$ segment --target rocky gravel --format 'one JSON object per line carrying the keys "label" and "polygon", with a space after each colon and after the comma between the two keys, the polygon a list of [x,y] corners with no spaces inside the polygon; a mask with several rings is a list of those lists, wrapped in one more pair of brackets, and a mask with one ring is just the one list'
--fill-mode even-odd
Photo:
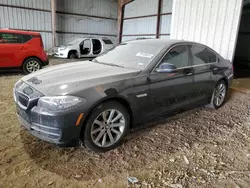
{"label": "rocky gravel", "polygon": [[[150,122],[142,129],[129,134],[119,148],[109,152],[101,154],[93,153],[82,147],[63,149],[39,140],[30,135],[25,129],[20,126],[15,115],[15,109],[12,96],[12,88],[15,81],[21,76],[11,76],[7,75],[0,78],[0,175],[0,187],[97,187],[122,188],[126,187],[147,188],[159,187],[174,188],[213,187],[250,187],[250,95],[238,92],[231,92],[227,103],[218,110],[213,110],[202,107],[180,113],[170,117],[166,117]],[[139,182],[133,183],[128,181],[128,177],[136,177]]]}

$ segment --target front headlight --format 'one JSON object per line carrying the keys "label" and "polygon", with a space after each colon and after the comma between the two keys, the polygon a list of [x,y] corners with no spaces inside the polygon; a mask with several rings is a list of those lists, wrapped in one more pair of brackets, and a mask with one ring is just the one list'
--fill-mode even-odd
{"label": "front headlight", "polygon": [[17,102],[16,95],[16,89],[18,89],[23,83],[21,79],[17,81],[14,86],[13,91],[13,97],[15,102]]}
{"label": "front headlight", "polygon": [[64,46],[66,47],[61,47],[60,46],[59,51],[62,51],[66,49],[68,47]]}
{"label": "front headlight", "polygon": [[37,106],[41,108],[47,109],[51,111],[58,111],[67,109],[75,106],[85,101],[84,100],[84,99],[78,97],[72,96],[53,96],[49,97],[41,97],[38,101],[38,102]]}

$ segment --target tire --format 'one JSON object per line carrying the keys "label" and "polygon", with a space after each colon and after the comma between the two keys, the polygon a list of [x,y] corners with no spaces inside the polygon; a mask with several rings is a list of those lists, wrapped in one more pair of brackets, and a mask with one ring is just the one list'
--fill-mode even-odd
{"label": "tire", "polygon": [[[88,119],[81,139],[86,147],[95,152],[105,152],[111,150],[115,148],[121,144],[122,140],[128,132],[129,128],[130,118],[128,113],[124,106],[117,102],[111,101],[112,102],[107,102],[100,105],[93,110]],[[112,123],[108,124],[110,115],[114,114],[111,119],[116,121]],[[107,124],[104,124],[105,121],[103,117],[106,113]],[[114,119],[120,116],[122,117],[116,120]],[[98,124],[94,123],[98,121]],[[122,126],[116,126],[120,124]],[[113,137],[113,142],[111,141]],[[105,138],[105,143],[104,141]]]}
{"label": "tire", "polygon": [[68,58],[71,59],[76,59],[77,57],[77,52],[73,51],[70,51],[68,55]]}
{"label": "tire", "polygon": [[[217,109],[224,105],[225,101],[226,101],[227,91],[228,90],[226,82],[224,80],[220,80],[216,85],[213,92],[213,96],[212,94],[210,105],[209,103],[206,107],[213,109]],[[224,87],[224,93],[219,95],[219,94],[218,91],[221,90],[221,92]],[[218,101],[218,95],[220,96],[220,100],[221,99],[219,103],[218,103],[217,99]]]}
{"label": "tire", "polygon": [[40,60],[37,58],[29,58],[25,60],[22,66],[22,68],[25,74],[29,74],[36,71],[40,70],[42,68],[42,64]]}

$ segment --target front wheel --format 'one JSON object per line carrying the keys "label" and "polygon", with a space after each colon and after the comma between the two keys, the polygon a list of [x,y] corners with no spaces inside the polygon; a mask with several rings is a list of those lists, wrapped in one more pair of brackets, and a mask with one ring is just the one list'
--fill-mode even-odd
{"label": "front wheel", "polygon": [[22,66],[24,72],[26,73],[24,74],[29,74],[36,71],[40,70],[42,67],[40,60],[36,58],[29,58],[25,60],[23,64],[23,68]]}
{"label": "front wheel", "polygon": [[227,93],[227,85],[225,81],[223,80],[222,80],[218,82],[214,89],[210,104],[206,106],[213,109],[217,109],[221,107],[225,102]]}
{"label": "front wheel", "polygon": [[76,59],[78,57],[78,53],[74,51],[70,51],[68,55],[68,58],[71,59]]}
{"label": "front wheel", "polygon": [[129,128],[129,115],[127,111],[124,106],[119,103],[115,102],[108,102],[102,104],[94,109],[87,122],[86,125],[83,138],[82,138],[84,143],[86,147],[96,152],[104,152],[116,148],[121,142],[123,138],[127,133]]}

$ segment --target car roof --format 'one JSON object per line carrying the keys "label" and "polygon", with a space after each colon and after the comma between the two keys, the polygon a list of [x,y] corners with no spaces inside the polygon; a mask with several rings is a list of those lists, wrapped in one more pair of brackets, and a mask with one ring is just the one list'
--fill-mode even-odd
{"label": "car roof", "polygon": [[146,44],[174,44],[179,43],[183,43],[187,42],[183,40],[169,39],[142,39],[138,40],[133,40],[125,42],[126,43],[131,43]]}
{"label": "car roof", "polygon": [[81,40],[88,39],[97,39],[106,40],[104,39],[109,40],[111,40],[109,38],[105,37],[80,37],[75,39],[83,39]]}
{"label": "car roof", "polygon": [[36,35],[37,36],[41,34],[37,32],[28,31],[20,30],[6,29],[0,29],[0,33],[6,32],[7,33],[23,34],[30,35]]}
{"label": "car roof", "polygon": [[202,44],[190,41],[183,40],[171,39],[139,39],[141,40],[136,40],[126,41],[123,43],[129,43],[140,44],[144,44],[159,45],[163,45],[167,47],[168,46],[172,46],[176,44],[187,43],[191,43],[193,44],[204,45]]}
{"label": "car roof", "polygon": [[163,46],[167,48],[168,48],[174,45],[179,44],[191,44],[191,45],[193,44],[203,46],[213,52],[218,56],[222,58],[222,56],[217,52],[208,46],[204,44],[195,42],[193,41],[182,40],[172,39],[141,39],[139,40],[126,41],[122,43],[127,43],[142,44],[159,45]]}

